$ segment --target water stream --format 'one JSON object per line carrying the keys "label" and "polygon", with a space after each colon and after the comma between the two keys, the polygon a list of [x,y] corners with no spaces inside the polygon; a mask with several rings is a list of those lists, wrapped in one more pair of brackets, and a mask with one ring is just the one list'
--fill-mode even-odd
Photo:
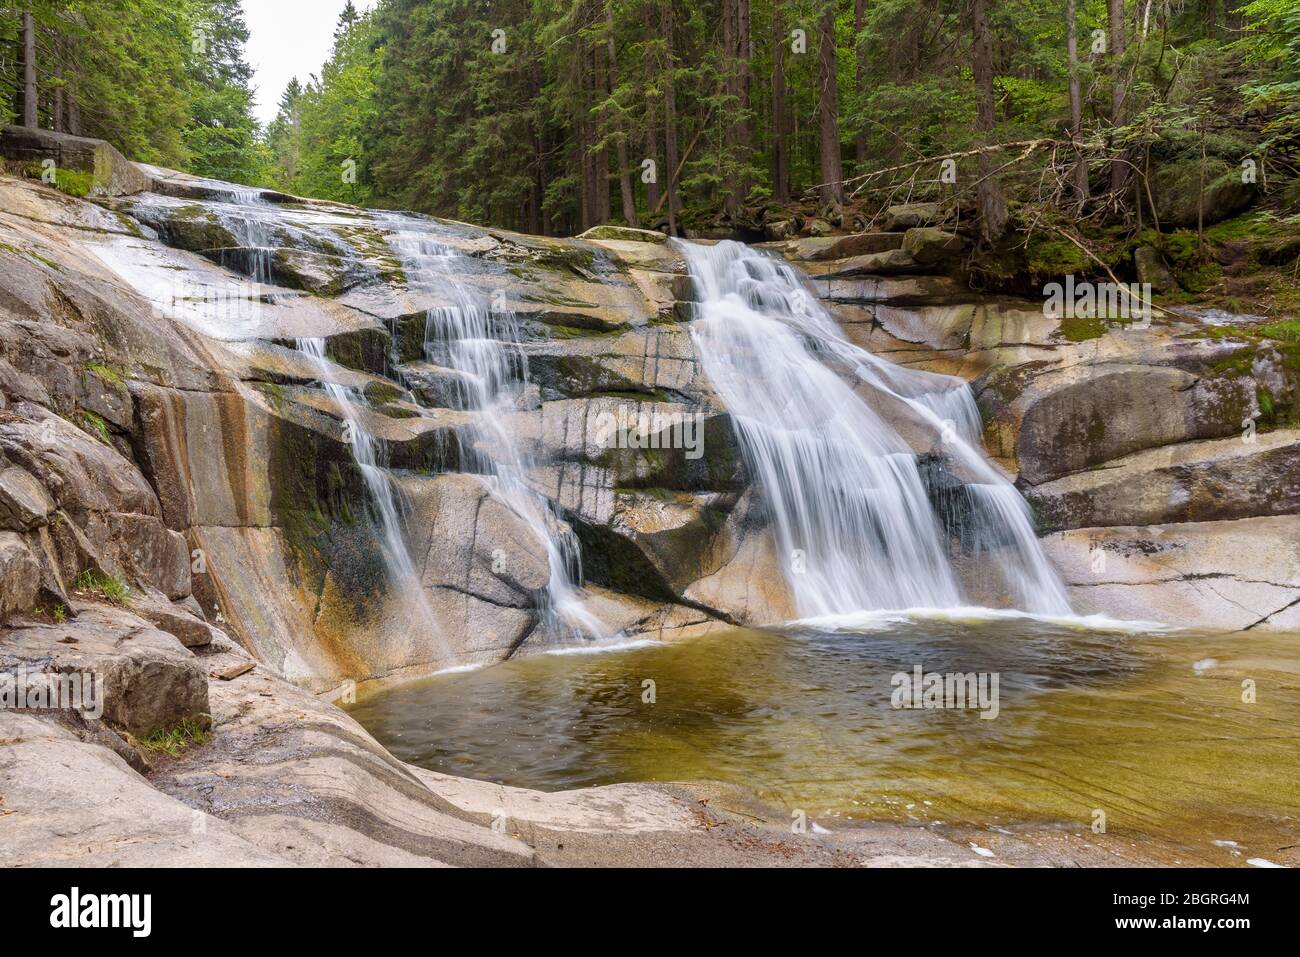
{"label": "water stream", "polygon": [[[980,418],[969,390],[959,379],[895,366],[848,342],[828,313],[804,286],[800,274],[786,262],[730,241],[711,246],[682,244],[701,303],[691,329],[703,366],[732,415],[739,442],[770,511],[779,551],[800,612],[805,617],[843,616],[874,609],[949,608],[972,604],[957,577],[934,500],[936,477],[922,474],[916,443],[931,452],[926,462],[941,481],[964,550],[1000,572],[1000,585],[1016,608],[1058,616],[1070,613],[1063,588],[1035,539],[1029,510],[1012,485],[984,457],[979,446]],[[900,430],[912,433],[911,445]]]}
{"label": "water stream", "polygon": [[492,309],[482,294],[470,288],[459,276],[470,259],[430,234],[427,222],[395,215],[385,218],[390,243],[402,262],[409,290],[434,295],[446,302],[426,309],[424,343],[425,361],[453,373],[452,406],[472,413],[465,443],[469,459],[462,467],[489,476],[493,493],[524,521],[546,552],[550,573],[548,586],[539,606],[544,625],[574,638],[598,638],[607,629],[582,606],[580,554],[576,536],[558,517],[548,499],[529,483],[529,472],[538,464],[528,455],[514,428],[514,418],[527,391],[527,363],[520,346],[520,331],[516,317],[505,308]]}

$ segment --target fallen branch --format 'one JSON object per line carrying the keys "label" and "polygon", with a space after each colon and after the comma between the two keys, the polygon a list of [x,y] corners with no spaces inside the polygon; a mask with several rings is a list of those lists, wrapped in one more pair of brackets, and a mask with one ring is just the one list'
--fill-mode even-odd
{"label": "fallen branch", "polygon": [[864,181],[893,172],[913,169],[927,164],[941,162],[948,159],[958,159],[1011,149],[1022,148],[1026,150],[1025,155],[1038,148],[1049,145],[1072,145],[1070,141],[1053,138],[1043,138],[996,144],[924,158],[862,174],[832,183],[823,183],[811,188],[818,189],[833,185],[847,185],[860,181]]}
{"label": "fallen branch", "polygon": [[[1051,224],[1046,224],[1048,228],[1067,239],[1104,270],[1117,287],[1129,288],[1127,284],[1122,283],[1113,271],[1110,266],[1093,253],[1091,249],[1067,231]],[[1145,299],[1137,293],[1129,292],[1133,297],[1151,307],[1167,315],[1183,321],[1185,317],[1159,306],[1152,301]]]}

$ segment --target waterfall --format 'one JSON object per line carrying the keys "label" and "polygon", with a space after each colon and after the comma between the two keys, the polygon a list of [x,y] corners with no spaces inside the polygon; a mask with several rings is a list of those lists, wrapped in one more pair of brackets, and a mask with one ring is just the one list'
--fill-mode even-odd
{"label": "waterfall", "polygon": [[[1027,505],[1008,481],[981,453],[979,414],[966,383],[954,378],[895,366],[850,343],[789,263],[731,241],[711,246],[681,244],[701,303],[690,329],[706,373],[732,415],[737,437],[768,509],[779,552],[801,616],[818,617],[868,610],[959,607],[968,603],[950,557],[948,539],[933,500],[942,497],[958,520],[963,548],[996,573],[1018,608],[1034,613],[1060,615],[1071,611],[1062,586],[1038,544]],[[938,451],[919,464],[914,437],[919,434]],[[911,445],[899,430],[900,423],[914,436]]]}
{"label": "waterfall", "polygon": [[476,267],[477,261],[432,238],[425,229],[429,224],[396,215],[386,218],[390,244],[402,262],[409,290],[446,301],[425,311],[424,353],[427,361],[454,374],[453,406],[471,413],[471,423],[465,431],[466,468],[488,476],[494,494],[529,526],[548,556],[549,583],[540,612],[546,624],[574,637],[599,638],[605,627],[585,610],[577,582],[581,580],[580,552],[574,533],[557,515],[548,499],[529,484],[528,474],[538,463],[523,451],[512,424],[527,387],[527,363],[521,347],[519,325],[514,314],[502,308],[491,309],[482,294],[468,287],[457,272]]}
{"label": "waterfall", "polygon": [[326,355],[327,340],[323,338],[302,338],[295,341],[296,348],[313,363],[321,386],[334,401],[343,417],[345,443],[349,446],[366,486],[381,536],[386,569],[389,581],[406,605],[408,612],[417,616],[412,629],[435,638],[439,630],[408,548],[403,531],[399,499],[387,470],[379,465],[376,439],[365,430],[357,415],[351,392],[333,380],[334,372]]}

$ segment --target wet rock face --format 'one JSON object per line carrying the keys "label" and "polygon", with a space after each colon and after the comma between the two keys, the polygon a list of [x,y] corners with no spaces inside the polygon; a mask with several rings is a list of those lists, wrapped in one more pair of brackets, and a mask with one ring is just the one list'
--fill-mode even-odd
{"label": "wet rock face", "polygon": [[[557,537],[570,536],[611,632],[688,633],[718,621],[768,622],[794,613],[769,530],[726,412],[703,373],[689,330],[695,294],[674,244],[627,230],[599,230],[577,240],[546,239],[267,194],[149,168],[155,191],[89,204],[28,183],[0,178],[0,236],[0,519],[4,613],[72,614],[103,597],[76,584],[87,572],[126,586],[153,627],[199,649],[213,628],[227,631],[267,665],[312,688],[504,657],[546,644],[545,593],[554,571],[534,529],[513,510],[492,473],[504,456],[519,456],[528,486],[549,501]],[[893,209],[886,231],[793,240],[784,250],[814,274],[809,286],[840,316],[847,336],[896,361],[970,378],[985,409],[990,448],[1032,488],[1046,528],[1105,523],[1121,513],[1151,521],[1196,521],[1223,483],[1281,481],[1285,448],[1164,467],[1141,460],[1114,471],[1117,487],[1069,484],[1142,452],[1230,437],[1296,390],[1288,364],[1261,347],[1239,362],[1233,347],[1186,339],[1185,331],[1099,321],[1095,337],[1072,339],[1034,303],[977,296],[955,270],[964,241],[933,226],[936,209]],[[401,535],[435,629],[421,639],[385,567],[392,554],[355,447],[357,428],[373,439],[376,464],[396,491]],[[467,306],[483,309],[486,339],[507,345],[502,374],[515,385],[505,408],[484,409],[480,383],[456,364],[435,317]],[[1155,508],[1135,490],[1144,478],[1159,482],[1174,503]],[[411,247],[437,252],[421,274],[409,271]],[[323,364],[299,349],[302,339],[325,340]],[[1232,507],[1221,515],[1255,514],[1243,496]],[[493,437],[500,426],[516,437],[511,451]]]}
{"label": "wet rock face", "polygon": [[[0,217],[1,292],[0,527],[5,528],[5,612],[73,615],[105,597],[95,582],[126,592],[142,617],[187,647],[204,648],[214,632],[228,631],[267,664],[310,688],[501,658],[557,638],[543,626],[552,564],[534,529],[516,514],[490,475],[502,454],[522,456],[530,485],[551,501],[558,535],[575,535],[588,580],[620,588],[593,600],[612,632],[669,634],[722,618],[757,620],[771,610],[748,597],[762,592],[748,572],[727,571],[740,555],[752,570],[763,521],[730,517],[747,482],[730,423],[701,373],[679,298],[685,263],[664,237],[617,229],[563,242],[276,196],[149,168],[156,190],[96,207],[18,181],[0,180],[23,220]],[[510,344],[507,375],[520,383],[511,408],[484,409],[476,381],[454,365],[431,315],[464,307],[465,295],[487,308],[491,338]],[[434,628],[418,636],[392,577],[376,504],[352,446],[357,428],[369,436],[399,503],[401,534]],[[440,249],[448,275],[407,275],[403,242]],[[485,420],[491,413],[516,436],[517,452],[502,450]],[[323,365],[299,350],[305,338],[325,340]]]}

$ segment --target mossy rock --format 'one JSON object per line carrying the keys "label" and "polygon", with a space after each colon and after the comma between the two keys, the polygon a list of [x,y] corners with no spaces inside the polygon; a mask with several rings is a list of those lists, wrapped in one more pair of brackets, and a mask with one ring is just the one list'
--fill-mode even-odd
{"label": "mossy rock", "polygon": [[600,225],[590,228],[576,238],[583,240],[629,241],[662,244],[668,242],[665,234],[650,230],[612,225]]}
{"label": "mossy rock", "polygon": [[326,346],[326,354],[333,361],[350,369],[382,375],[388,370],[391,338],[386,330],[373,328],[343,333],[329,337]]}
{"label": "mossy rock", "polygon": [[1163,166],[1156,171],[1151,182],[1156,212],[1162,227],[1193,227],[1197,225],[1200,202],[1203,162],[1204,168],[1204,224],[1220,223],[1252,204],[1256,194],[1254,184],[1242,183],[1242,170],[1221,159],[1207,157],[1204,161],[1198,158],[1179,161]]}
{"label": "mossy rock", "polygon": [[224,249],[238,247],[239,243],[233,233],[222,225],[212,211],[200,205],[171,208],[137,205],[131,210],[136,217],[161,233],[169,245],[183,250],[197,252],[213,249]]}

